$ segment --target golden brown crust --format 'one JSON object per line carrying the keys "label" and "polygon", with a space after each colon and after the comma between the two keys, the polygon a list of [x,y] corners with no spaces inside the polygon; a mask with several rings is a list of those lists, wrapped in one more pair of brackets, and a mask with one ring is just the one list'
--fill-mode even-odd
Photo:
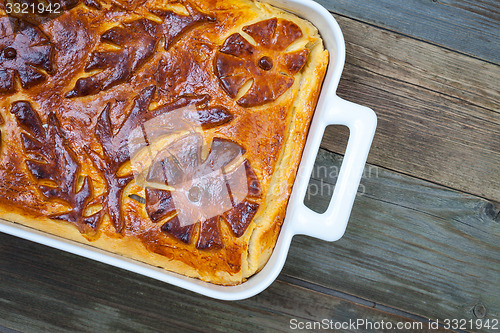
{"label": "golden brown crust", "polygon": [[[72,1],[63,15],[36,26],[22,21],[13,26],[1,17],[0,65],[0,217],[189,276],[219,284],[238,284],[262,268],[272,251],[284,218],[287,204],[328,61],[328,55],[315,28],[308,22],[269,6],[246,0],[220,1],[147,1],[125,2],[114,0],[112,4],[105,1]],[[162,155],[151,143],[150,150],[159,153],[147,166],[149,171],[140,179],[132,173],[130,134],[145,123],[181,109],[196,113],[201,130],[194,137],[180,132],[161,139],[158,146],[190,147],[191,155]],[[232,206],[212,217],[200,217],[196,223],[184,225],[174,199],[190,175],[205,176],[210,168],[221,170],[223,176],[211,177],[206,189],[212,191],[227,186]],[[230,188],[231,178],[240,169],[246,178],[243,195]]]}

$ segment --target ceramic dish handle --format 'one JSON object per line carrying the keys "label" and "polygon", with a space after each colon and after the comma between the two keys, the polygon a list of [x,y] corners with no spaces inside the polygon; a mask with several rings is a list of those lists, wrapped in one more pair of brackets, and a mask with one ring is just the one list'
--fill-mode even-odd
{"label": "ceramic dish handle", "polygon": [[[335,96],[330,111],[324,113],[319,121],[323,126],[317,129],[324,130],[329,125],[346,125],[350,131],[349,139],[343,161],[333,194],[327,210],[321,214],[315,212],[304,205],[302,199],[297,207],[293,218],[295,234],[303,234],[329,241],[338,240],[344,234],[363,171],[366,160],[376,128],[377,120],[375,113],[369,108],[347,101]],[[305,191],[301,195],[305,197]]]}

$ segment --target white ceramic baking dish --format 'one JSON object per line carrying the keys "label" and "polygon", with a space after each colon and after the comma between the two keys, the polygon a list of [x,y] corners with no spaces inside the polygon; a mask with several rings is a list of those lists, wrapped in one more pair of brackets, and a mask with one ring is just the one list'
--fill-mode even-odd
{"label": "white ceramic baking dish", "polygon": [[[272,256],[263,269],[243,284],[236,286],[219,286],[183,276],[89,246],[38,231],[0,219],[0,231],[9,234],[79,255],[144,275],[217,299],[232,300],[244,299],[255,295],[267,288],[277,277],[283,267],[293,235],[303,234],[329,241],[336,241],[344,234],[376,127],[376,115],[371,109],[343,100],[336,95],[336,91],[344,64],[345,56],[345,46],[342,33],[337,23],[329,12],[316,2],[309,0],[269,0],[265,2],[291,12],[312,22],[319,30],[330,55],[330,62],[311,126],[298,173],[288,205],[285,220]],[[325,127],[332,124],[345,125],[350,129],[350,135],[344,159],[330,204],[326,212],[321,215],[304,206],[304,198]]]}

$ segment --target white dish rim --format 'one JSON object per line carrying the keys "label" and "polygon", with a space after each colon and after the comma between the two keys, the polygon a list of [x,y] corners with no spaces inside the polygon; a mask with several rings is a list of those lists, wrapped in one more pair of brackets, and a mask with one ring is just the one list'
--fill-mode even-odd
{"label": "white dish rim", "polygon": [[[345,231],[349,217],[375,130],[377,121],[375,113],[370,109],[341,99],[335,94],[344,65],[345,57],[345,45],[343,36],[339,26],[331,14],[322,6],[311,0],[261,0],[265,2],[293,13],[312,22],[318,29],[330,54],[330,62],[309,132],[297,176],[287,208],[286,215],[276,245],[268,262],[262,270],[240,285],[232,286],[220,286],[184,276],[84,244],[69,240],[14,223],[0,219],[0,232],[12,235],[124,269],[162,281],[210,297],[223,300],[239,300],[251,297],[266,289],[278,276],[284,265],[293,235],[303,234],[329,241],[338,240]],[[322,214],[315,213],[304,205],[304,197],[325,127],[334,124],[344,125],[350,128],[350,136],[344,159],[331,202],[326,212]]]}

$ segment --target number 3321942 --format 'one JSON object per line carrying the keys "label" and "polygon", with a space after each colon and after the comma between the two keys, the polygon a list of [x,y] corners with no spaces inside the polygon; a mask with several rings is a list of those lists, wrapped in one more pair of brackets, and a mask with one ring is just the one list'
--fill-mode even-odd
{"label": "number 3321942", "polygon": [[470,320],[462,319],[443,319],[443,327],[446,329],[458,330],[477,329],[484,329],[499,330],[499,319],[475,319],[477,320],[469,319]]}

